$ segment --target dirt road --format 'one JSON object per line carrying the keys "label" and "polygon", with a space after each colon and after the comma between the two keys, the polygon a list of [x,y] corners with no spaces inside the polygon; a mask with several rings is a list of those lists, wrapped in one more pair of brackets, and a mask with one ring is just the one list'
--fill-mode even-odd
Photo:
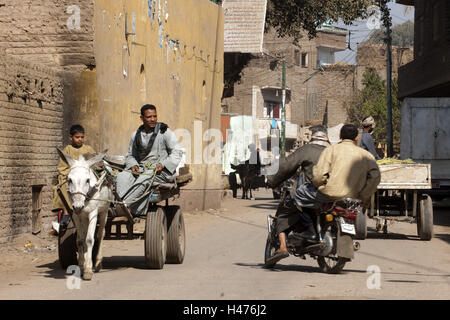
{"label": "dirt road", "polygon": [[[185,213],[185,219],[187,236],[185,262],[181,265],[165,265],[163,270],[147,270],[144,258],[144,242],[140,240],[110,240],[104,242],[104,269],[89,282],[82,281],[78,289],[68,289],[76,283],[69,281],[65,271],[60,269],[55,248],[56,238],[47,243],[32,237],[15,240],[14,244],[1,247],[0,277],[0,299],[450,299],[450,208],[435,208],[435,238],[428,242],[417,240],[415,223],[397,222],[390,226],[388,235],[374,232],[375,222],[369,219],[369,238],[361,242],[361,249],[355,253],[355,259],[346,265],[341,275],[330,275],[321,273],[315,260],[290,257],[282,261],[272,270],[263,268],[263,254],[267,235],[266,216],[275,213],[277,202],[272,199],[270,190],[255,191],[256,200],[225,199],[221,210]],[[370,265],[380,269],[379,288],[375,279],[366,271]],[[26,244],[25,240],[41,244],[38,248]]]}

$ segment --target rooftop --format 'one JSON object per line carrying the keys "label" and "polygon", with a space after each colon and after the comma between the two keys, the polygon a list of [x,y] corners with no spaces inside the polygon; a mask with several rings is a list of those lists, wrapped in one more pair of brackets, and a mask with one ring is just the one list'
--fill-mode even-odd
{"label": "rooftop", "polygon": [[347,29],[334,26],[327,24],[323,24],[316,29],[316,30],[321,32],[338,34],[341,35],[347,35]]}

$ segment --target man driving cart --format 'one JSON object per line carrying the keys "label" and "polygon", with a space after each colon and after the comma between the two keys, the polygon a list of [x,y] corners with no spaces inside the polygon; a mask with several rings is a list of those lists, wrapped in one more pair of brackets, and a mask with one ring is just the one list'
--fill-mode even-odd
{"label": "man driving cart", "polygon": [[125,160],[125,170],[117,175],[116,186],[118,195],[134,216],[142,216],[146,214],[150,198],[145,195],[147,190],[152,187],[167,183],[173,183],[175,178],[174,176],[176,169],[182,158],[182,152],[177,139],[173,131],[169,129],[167,125],[157,121],[157,111],[154,105],[147,104],[141,107],[141,114],[140,118],[143,124],[132,134],[128,151]]}

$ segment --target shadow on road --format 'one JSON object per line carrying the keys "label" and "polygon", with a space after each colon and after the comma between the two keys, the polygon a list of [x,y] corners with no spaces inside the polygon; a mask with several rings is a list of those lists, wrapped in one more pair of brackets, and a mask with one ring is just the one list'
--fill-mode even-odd
{"label": "shadow on road", "polygon": [[108,238],[105,234],[104,240],[133,240],[140,239],[140,240],[144,239],[145,235],[144,233],[133,232],[133,239],[128,239],[128,237],[127,233],[122,232],[120,237],[117,237],[116,233],[112,232],[110,236]]}
{"label": "shadow on road", "polygon": [[398,283],[422,283],[422,281],[408,280],[387,280],[387,282]]}
{"label": "shadow on road", "polygon": [[[264,269],[270,272],[284,272],[291,271],[295,272],[314,273],[320,273],[324,274],[317,265],[316,267],[298,264],[292,264],[286,265],[288,264],[277,263],[273,268],[267,268],[263,263],[257,264],[234,263],[235,265],[244,267],[248,267],[258,269]],[[348,270],[344,269],[340,274],[344,275],[348,273],[367,273],[363,270]],[[339,274],[333,274],[333,276],[338,276]]]}
{"label": "shadow on road", "polygon": [[263,263],[257,264],[235,263],[233,263],[237,266],[246,267],[257,269],[264,269],[270,272],[294,271],[298,272],[321,273],[319,267],[313,267],[309,266],[292,264],[288,265],[281,264],[277,264],[273,267],[271,268],[267,268]]}
{"label": "shadow on road", "polygon": [[434,237],[438,239],[442,240],[450,244],[450,235],[448,234],[435,234],[435,236]]}
{"label": "shadow on road", "polygon": [[[103,269],[99,272],[106,272],[129,268],[140,269],[149,269],[147,265],[143,256],[112,256],[110,257],[104,257],[102,263]],[[58,259],[54,262],[37,266],[35,268],[46,269],[48,270],[39,270],[39,274],[47,278],[60,279],[64,279],[71,274],[63,270],[60,265]]]}
{"label": "shadow on road", "polygon": [[274,214],[277,209],[279,204],[279,202],[273,202],[269,203],[265,203],[250,205],[249,207],[258,209],[274,211]]}
{"label": "shadow on road", "polygon": [[111,270],[116,270],[125,268],[144,269],[149,269],[146,264],[144,256],[112,256],[108,257],[104,257],[102,262],[103,266],[102,271]]}
{"label": "shadow on road", "polygon": [[418,236],[411,236],[403,234],[393,233],[387,232],[389,233],[385,234],[381,232],[376,231],[376,229],[371,227],[368,227],[367,239],[377,239],[398,240],[416,240],[416,241],[420,240]]}
{"label": "shadow on road", "polygon": [[450,227],[450,209],[436,208],[434,208],[433,213],[433,221],[434,225]]}
{"label": "shadow on road", "polygon": [[57,260],[52,263],[45,264],[36,266],[36,268],[44,269],[48,269],[46,270],[39,270],[39,273],[45,275],[43,276],[47,278],[60,279],[65,279],[66,277],[66,270],[62,269],[58,260]]}

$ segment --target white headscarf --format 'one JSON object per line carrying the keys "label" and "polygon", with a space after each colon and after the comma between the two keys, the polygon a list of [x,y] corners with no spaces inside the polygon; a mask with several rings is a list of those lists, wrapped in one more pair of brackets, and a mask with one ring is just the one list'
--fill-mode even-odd
{"label": "white headscarf", "polygon": [[329,141],[328,137],[326,133],[321,131],[315,131],[317,132],[313,133],[311,139],[309,143],[311,144],[315,144],[320,145],[327,147],[331,145]]}

